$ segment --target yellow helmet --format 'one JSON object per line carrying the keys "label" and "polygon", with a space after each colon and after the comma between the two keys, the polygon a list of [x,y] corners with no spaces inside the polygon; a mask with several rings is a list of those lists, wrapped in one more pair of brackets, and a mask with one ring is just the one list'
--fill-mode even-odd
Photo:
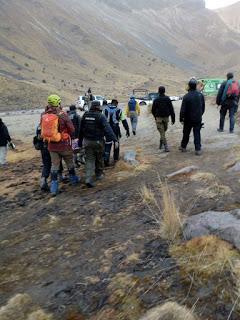
{"label": "yellow helmet", "polygon": [[61,103],[61,99],[58,95],[52,94],[54,95],[50,95],[48,98],[48,104],[54,107],[58,107]]}

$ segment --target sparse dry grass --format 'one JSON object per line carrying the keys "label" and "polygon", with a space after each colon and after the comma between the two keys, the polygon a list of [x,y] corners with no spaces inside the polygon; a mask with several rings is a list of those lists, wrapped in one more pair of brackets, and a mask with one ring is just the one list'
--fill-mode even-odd
{"label": "sparse dry grass", "polygon": [[139,320],[198,320],[197,316],[194,315],[192,311],[174,302],[170,302],[163,304],[164,305],[152,309],[144,316]]}
{"label": "sparse dry grass", "polygon": [[190,176],[190,178],[191,181],[208,183],[215,182],[217,178],[213,173],[207,172],[197,172]]}
{"label": "sparse dry grass", "polygon": [[140,193],[141,197],[145,203],[149,204],[153,204],[156,205],[156,201],[154,192],[149,188],[145,185],[143,185],[140,190]]}
{"label": "sparse dry grass", "polygon": [[203,198],[213,199],[216,198],[220,198],[227,195],[230,195],[232,192],[231,188],[228,186],[223,185],[219,184],[216,180],[216,182],[209,186],[203,189],[199,189],[197,190],[197,194]]}
{"label": "sparse dry grass", "polygon": [[140,190],[140,194],[145,204],[147,204],[150,214],[157,224],[159,228],[159,234],[162,238],[167,240],[171,242],[177,239],[181,235],[183,222],[183,217],[177,207],[176,202],[174,196],[169,187],[167,181],[161,182],[163,181],[159,180],[159,187],[162,197],[161,199],[157,199],[153,191],[144,184]]}
{"label": "sparse dry grass", "polygon": [[160,233],[163,238],[172,242],[173,241],[180,236],[182,229],[182,221],[183,219],[176,205],[176,202],[174,196],[170,190],[168,185],[167,182],[163,182],[165,183],[161,183],[162,199],[162,219],[160,227]]}
{"label": "sparse dry grass", "polygon": [[29,295],[25,294],[17,294],[17,295],[10,299],[6,305],[0,308],[0,320],[49,320],[53,320],[52,316],[50,314],[46,314],[43,310],[39,309],[37,306],[33,305],[32,301]]}
{"label": "sparse dry grass", "polygon": [[233,304],[233,310],[240,310],[239,300],[240,294],[240,285],[239,281],[240,269],[239,263],[240,259],[240,253],[232,247],[232,245],[214,236],[206,236],[204,237],[196,238],[181,245],[173,245],[169,250],[171,255],[176,261],[180,268],[180,273],[182,280],[189,288],[188,295],[203,288],[210,290],[211,298],[215,303],[224,304]]}

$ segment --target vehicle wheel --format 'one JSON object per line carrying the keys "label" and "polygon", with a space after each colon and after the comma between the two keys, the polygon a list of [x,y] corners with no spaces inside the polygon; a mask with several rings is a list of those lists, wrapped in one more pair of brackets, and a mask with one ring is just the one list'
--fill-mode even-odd
{"label": "vehicle wheel", "polygon": [[143,101],[139,103],[140,106],[147,105],[146,102]]}

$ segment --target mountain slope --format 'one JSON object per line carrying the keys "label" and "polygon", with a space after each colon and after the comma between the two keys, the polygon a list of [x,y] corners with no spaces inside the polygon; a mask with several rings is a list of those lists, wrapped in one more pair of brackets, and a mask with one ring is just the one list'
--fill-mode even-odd
{"label": "mountain slope", "polygon": [[221,75],[231,68],[235,69],[240,45],[240,35],[231,31],[217,13],[205,9],[204,0],[149,0],[122,0],[117,2],[112,0],[52,0],[45,1],[37,0],[0,0],[0,41],[1,51],[0,58],[1,64],[0,75],[17,80],[51,88],[74,97],[83,92],[90,85],[96,92],[112,96],[125,96],[131,92],[134,87],[144,86],[154,91],[159,84],[166,84],[171,93],[182,92],[178,84],[191,75]]}
{"label": "mountain slope", "polygon": [[240,1],[226,8],[220,9],[216,11],[224,22],[230,28],[235,32],[236,32],[240,33]]}

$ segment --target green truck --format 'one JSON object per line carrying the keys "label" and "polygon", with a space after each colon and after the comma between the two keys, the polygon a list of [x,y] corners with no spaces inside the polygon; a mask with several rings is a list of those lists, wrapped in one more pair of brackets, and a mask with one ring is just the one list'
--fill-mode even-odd
{"label": "green truck", "polygon": [[202,78],[197,79],[201,81],[204,83],[204,87],[203,94],[207,96],[216,96],[220,87],[222,83],[225,79],[218,79]]}

